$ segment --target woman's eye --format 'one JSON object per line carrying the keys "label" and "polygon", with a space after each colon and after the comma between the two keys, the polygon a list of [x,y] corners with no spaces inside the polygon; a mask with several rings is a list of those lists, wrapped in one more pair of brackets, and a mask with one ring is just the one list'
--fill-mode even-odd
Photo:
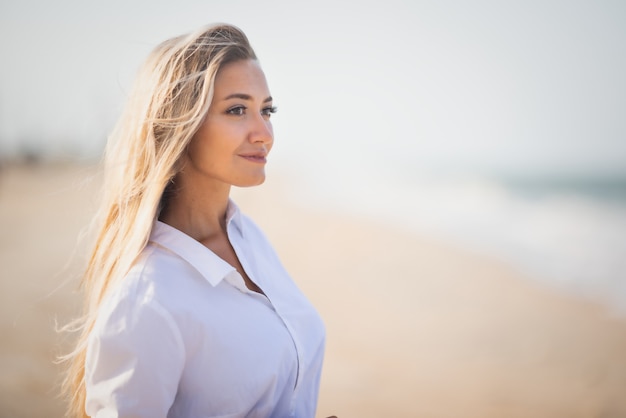
{"label": "woman's eye", "polygon": [[277,112],[277,108],[274,106],[270,106],[272,107],[268,107],[264,108],[261,112],[263,116],[270,117],[271,115],[272,114]]}
{"label": "woman's eye", "polygon": [[244,115],[245,113],[245,109],[247,109],[243,106],[237,106],[227,110],[227,113],[233,115]]}

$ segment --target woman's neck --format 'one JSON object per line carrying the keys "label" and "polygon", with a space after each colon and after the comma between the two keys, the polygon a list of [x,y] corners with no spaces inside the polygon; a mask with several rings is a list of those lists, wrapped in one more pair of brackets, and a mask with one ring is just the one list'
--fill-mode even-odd
{"label": "woman's neck", "polygon": [[226,215],[229,199],[230,185],[210,179],[202,182],[195,181],[191,182],[185,181],[185,176],[178,176],[175,181],[175,186],[159,218],[163,222],[179,230],[201,242],[226,233]]}

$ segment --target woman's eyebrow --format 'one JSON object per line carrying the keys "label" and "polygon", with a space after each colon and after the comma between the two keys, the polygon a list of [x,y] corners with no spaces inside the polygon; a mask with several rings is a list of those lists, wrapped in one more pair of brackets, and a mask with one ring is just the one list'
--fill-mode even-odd
{"label": "woman's eyebrow", "polygon": [[[224,98],[223,100],[227,100],[236,98],[237,99],[248,100],[248,101],[252,100],[252,96],[242,93],[234,93]],[[264,103],[273,101],[273,97],[269,96],[263,101]]]}

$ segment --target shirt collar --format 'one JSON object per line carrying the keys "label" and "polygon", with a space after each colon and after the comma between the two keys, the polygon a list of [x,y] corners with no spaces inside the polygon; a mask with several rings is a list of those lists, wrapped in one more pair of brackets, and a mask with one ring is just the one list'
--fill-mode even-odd
{"label": "shirt collar", "polygon": [[244,236],[244,231],[241,212],[238,206],[233,200],[229,199],[229,200],[226,212],[226,223],[227,225],[232,222],[239,232],[243,238]]}
{"label": "shirt collar", "polygon": [[[196,269],[211,285],[215,286],[231,273],[237,270],[199,242],[181,231],[167,224],[157,220],[154,222],[149,241],[162,247],[174,253],[183,259]],[[242,215],[237,205],[230,199],[226,214],[226,221],[228,226],[231,222],[234,225],[238,232],[243,238],[243,232]]]}

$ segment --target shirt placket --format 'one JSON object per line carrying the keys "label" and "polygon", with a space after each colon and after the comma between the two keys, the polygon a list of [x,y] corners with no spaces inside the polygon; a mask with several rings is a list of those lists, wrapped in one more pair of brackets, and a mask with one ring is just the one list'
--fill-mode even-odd
{"label": "shirt placket", "polygon": [[295,333],[288,322],[273,302],[271,298],[257,282],[255,279],[255,274],[256,270],[250,265],[247,258],[242,250],[232,238],[231,224],[229,223],[227,227],[228,238],[244,270],[253,281],[264,293],[260,294],[247,288],[243,279],[239,273],[235,271],[234,273],[238,278],[236,287],[245,293],[251,294],[254,297],[262,297],[265,303],[269,304],[270,307],[278,317],[286,328],[291,339],[296,353],[296,376],[294,388],[290,407],[290,411],[295,409],[295,404],[296,395],[301,379],[301,368],[302,362],[299,347],[295,337]]}

